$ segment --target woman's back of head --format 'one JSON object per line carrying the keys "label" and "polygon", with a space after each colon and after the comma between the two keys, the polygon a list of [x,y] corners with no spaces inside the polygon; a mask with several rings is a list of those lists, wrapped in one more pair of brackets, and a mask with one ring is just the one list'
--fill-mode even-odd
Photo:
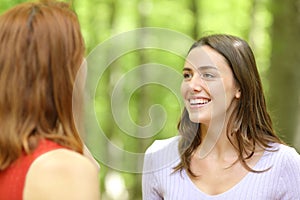
{"label": "woman's back of head", "polygon": [[[84,42],[80,30],[80,26],[76,14],[70,9],[70,5],[62,2],[48,1],[40,1],[42,2],[26,3],[20,4],[5,12],[0,18],[0,88],[1,92],[0,97],[0,124],[1,128],[0,141],[0,169],[4,169],[14,160],[20,156],[22,150],[29,152],[34,149],[39,138],[46,138],[54,140],[60,144],[76,151],[82,153],[82,143],[80,139],[74,123],[72,108],[72,95],[76,74],[83,60],[84,54]],[[75,97],[77,98],[76,102],[80,102],[80,96]]]}

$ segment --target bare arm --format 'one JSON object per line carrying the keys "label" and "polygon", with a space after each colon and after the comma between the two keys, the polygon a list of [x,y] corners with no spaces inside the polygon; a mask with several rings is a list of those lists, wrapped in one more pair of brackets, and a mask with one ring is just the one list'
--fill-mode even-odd
{"label": "bare arm", "polygon": [[99,164],[95,159],[91,153],[86,145],[84,145],[84,154],[87,158],[91,160],[92,163],[99,169],[100,169],[100,165]]}
{"label": "bare arm", "polygon": [[41,199],[48,200],[55,200],[59,199],[70,200],[81,200],[83,199],[96,200],[100,199],[100,192],[98,170],[92,162],[84,156],[72,151],[64,149],[59,149],[46,153],[35,160],[29,170],[27,175],[23,194],[24,200],[37,200]]}

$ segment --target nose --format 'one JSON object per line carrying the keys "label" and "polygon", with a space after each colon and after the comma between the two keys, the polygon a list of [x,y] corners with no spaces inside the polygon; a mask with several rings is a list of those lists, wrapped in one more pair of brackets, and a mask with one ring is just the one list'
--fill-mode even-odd
{"label": "nose", "polygon": [[203,80],[198,73],[195,73],[191,80],[190,80],[188,84],[190,88],[193,92],[200,92],[205,86],[205,84]]}

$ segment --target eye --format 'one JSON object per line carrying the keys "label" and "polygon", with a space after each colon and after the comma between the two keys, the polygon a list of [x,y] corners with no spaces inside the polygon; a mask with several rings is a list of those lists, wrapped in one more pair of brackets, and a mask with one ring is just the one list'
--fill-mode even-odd
{"label": "eye", "polygon": [[190,72],[186,72],[188,71],[184,72],[183,73],[183,78],[186,79],[191,79],[193,76],[194,75]]}
{"label": "eye", "polygon": [[210,73],[205,73],[201,74],[201,77],[207,79],[211,79],[216,77],[214,74]]}

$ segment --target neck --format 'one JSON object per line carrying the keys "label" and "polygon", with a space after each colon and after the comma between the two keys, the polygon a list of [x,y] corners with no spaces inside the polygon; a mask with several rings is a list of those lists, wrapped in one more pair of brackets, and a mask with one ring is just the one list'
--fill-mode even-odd
{"label": "neck", "polygon": [[[228,127],[228,125],[231,126],[229,121],[232,116],[233,118],[234,113],[234,109],[236,106],[236,101],[232,101],[231,104],[226,112],[220,115],[212,117],[209,123],[205,124],[201,123],[201,128],[200,128],[202,140],[201,144],[198,148],[197,151],[199,154],[200,158],[203,158],[207,156],[212,155],[220,157],[224,157],[227,155],[235,155],[236,157],[237,153],[236,150],[229,140],[230,134],[228,137],[227,134],[227,129],[229,128],[230,129],[234,127]],[[236,144],[236,142],[234,138],[230,138],[233,143]]]}
{"label": "neck", "polygon": [[[197,151],[201,159],[207,156],[222,157],[237,155],[237,153],[234,147],[229,140],[227,136],[227,127],[223,124],[227,124],[227,122],[222,123],[218,123],[214,122],[216,123],[211,124],[208,126],[201,124],[201,131],[202,141],[201,145],[197,148],[196,153]],[[235,143],[235,139],[231,138],[233,143]]]}

